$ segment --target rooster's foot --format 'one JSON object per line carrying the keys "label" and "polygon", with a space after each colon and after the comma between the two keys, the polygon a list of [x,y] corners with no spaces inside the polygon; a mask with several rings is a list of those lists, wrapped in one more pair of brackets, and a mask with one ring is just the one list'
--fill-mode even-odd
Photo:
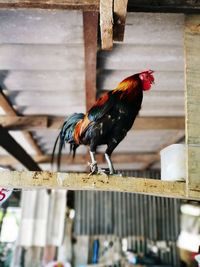
{"label": "rooster's foot", "polygon": [[89,177],[94,174],[97,174],[98,172],[98,168],[96,160],[95,162],[90,162],[92,163],[88,162],[88,166],[89,165],[91,171],[88,176]]}

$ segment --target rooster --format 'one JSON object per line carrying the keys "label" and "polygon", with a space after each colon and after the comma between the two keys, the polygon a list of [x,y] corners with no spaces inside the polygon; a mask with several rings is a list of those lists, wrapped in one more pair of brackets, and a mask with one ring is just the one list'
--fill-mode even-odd
{"label": "rooster", "polygon": [[70,151],[73,151],[73,158],[75,155],[76,150],[81,144],[89,146],[91,161],[90,167],[91,169],[91,174],[98,173],[99,169],[95,157],[96,148],[100,145],[107,145],[107,148],[105,152],[105,157],[109,170],[109,174],[114,174],[115,172],[111,158],[112,153],[117,146],[124,138],[129,130],[130,130],[141,107],[143,96],[143,91],[149,90],[154,81],[153,70],[148,70],[133,75],[120,82],[116,88],[106,93],[96,101],[96,102],[89,110],[86,114],[80,113],[74,113],[66,119],[56,140],[53,151],[53,159],[56,147],[59,139],[58,166],[59,170],[61,153],[65,142],[70,144]]}

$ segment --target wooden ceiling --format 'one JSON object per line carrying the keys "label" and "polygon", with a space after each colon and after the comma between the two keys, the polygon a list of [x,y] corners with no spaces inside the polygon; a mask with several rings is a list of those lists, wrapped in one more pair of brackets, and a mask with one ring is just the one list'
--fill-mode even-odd
{"label": "wooden ceiling", "polygon": [[[142,109],[134,127],[113,154],[113,160],[117,168],[124,169],[146,169],[159,166],[159,151],[167,145],[184,140],[184,53],[183,44],[184,14],[160,13],[168,11],[195,12],[200,8],[197,4],[192,6],[186,0],[184,5],[179,5],[177,1],[164,1],[165,5],[155,5],[155,1],[149,6],[149,1],[128,1],[128,11],[159,11],[159,13],[142,13],[128,12],[126,17],[127,1],[114,1],[115,6],[112,1],[96,1],[4,1],[0,0],[0,69],[0,83],[1,87],[0,100],[0,123],[5,129],[0,128],[0,146],[0,165],[20,169],[24,168],[33,169],[25,164],[23,157],[18,157],[14,151],[19,148],[13,144],[13,152],[9,145],[9,138],[14,138],[19,145],[36,161],[37,167],[46,170],[51,170],[50,157],[54,142],[64,118],[74,112],[85,112],[94,102],[96,97],[105,91],[113,89],[121,79],[138,71],[150,68],[155,70],[155,85],[152,90],[145,95]],[[88,159],[87,148],[81,146],[74,162],[68,155],[68,147],[66,147],[62,163],[62,170],[85,171]],[[104,165],[104,160],[100,152],[98,160]],[[19,161],[13,158],[10,154],[14,155]],[[103,153],[103,147],[98,150]],[[109,52],[101,49],[109,49]]]}

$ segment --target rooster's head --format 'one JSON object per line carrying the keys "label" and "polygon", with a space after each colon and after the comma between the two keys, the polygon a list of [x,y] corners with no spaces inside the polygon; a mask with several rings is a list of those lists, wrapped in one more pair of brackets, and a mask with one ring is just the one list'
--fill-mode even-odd
{"label": "rooster's head", "polygon": [[140,73],[139,72],[139,77],[142,82],[143,88],[143,90],[148,90],[150,89],[152,84],[154,81],[154,77],[153,75],[154,71],[150,70],[146,70],[148,71],[144,71]]}

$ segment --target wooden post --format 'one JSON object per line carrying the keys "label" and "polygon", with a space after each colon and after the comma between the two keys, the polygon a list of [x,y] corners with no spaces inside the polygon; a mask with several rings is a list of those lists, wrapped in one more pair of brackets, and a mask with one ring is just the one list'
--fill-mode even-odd
{"label": "wooden post", "polygon": [[187,181],[188,191],[189,197],[192,193],[192,191],[199,191],[200,187],[200,117],[199,119],[200,113],[200,15],[186,15],[185,20],[185,58],[186,90],[185,96],[186,102],[186,134],[187,156],[187,173],[188,177]]}
{"label": "wooden post", "polygon": [[101,35],[101,39],[102,49],[105,50],[111,50],[113,46],[113,0],[100,0],[100,23]]}
{"label": "wooden post", "polygon": [[97,59],[96,61],[97,47],[97,43],[98,21],[98,13],[96,12],[83,12],[84,37],[85,57],[85,80],[86,102],[86,110],[89,110],[96,100],[96,65]]}

